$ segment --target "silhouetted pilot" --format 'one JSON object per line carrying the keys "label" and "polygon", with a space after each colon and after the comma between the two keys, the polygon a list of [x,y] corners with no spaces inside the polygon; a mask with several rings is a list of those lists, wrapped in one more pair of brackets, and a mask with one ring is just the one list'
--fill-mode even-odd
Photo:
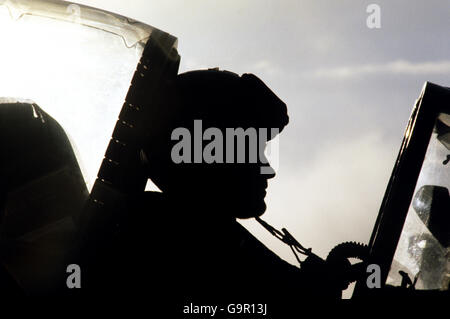
{"label": "silhouetted pilot", "polygon": [[[233,73],[215,70],[204,70],[180,74],[170,89],[170,100],[166,104],[160,118],[154,120],[162,128],[156,133],[150,133],[143,155],[149,177],[163,193],[148,192],[139,199],[124,219],[121,237],[111,248],[114,262],[103,268],[114,267],[109,271],[95,276],[99,286],[105,285],[111,289],[124,286],[129,291],[139,285],[152,291],[152,298],[181,306],[195,300],[199,302],[264,302],[280,298],[291,298],[295,301],[302,297],[337,297],[320,284],[320,278],[303,273],[274,254],[237,222],[235,218],[250,218],[262,215],[266,208],[264,200],[269,179],[276,174],[261,174],[261,167],[269,165],[262,162],[248,163],[250,146],[246,143],[247,163],[174,163],[171,152],[178,140],[172,140],[171,135],[176,128],[188,128],[194,139],[194,120],[202,120],[203,131],[211,127],[220,129],[225,137],[226,128],[237,128],[273,129],[282,130],[288,122],[286,105],[260,80],[252,74],[245,74],[241,77]],[[226,159],[226,148],[222,157]]]}

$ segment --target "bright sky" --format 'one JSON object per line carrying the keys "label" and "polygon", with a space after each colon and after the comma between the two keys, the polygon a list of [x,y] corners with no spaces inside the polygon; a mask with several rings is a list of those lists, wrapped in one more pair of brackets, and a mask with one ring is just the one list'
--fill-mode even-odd
{"label": "bright sky", "polygon": [[[267,201],[268,209],[264,218],[278,227],[286,227],[304,245],[324,258],[334,245],[344,241],[357,241],[368,242],[414,101],[418,97],[425,80],[450,87],[450,43],[448,35],[450,24],[450,7],[448,1],[431,0],[427,1],[346,1],[300,0],[270,1],[266,0],[188,1],[110,0],[79,0],[78,2],[131,17],[170,33],[179,39],[179,52],[181,56],[181,72],[206,67],[218,67],[238,73],[252,72],[258,76],[287,103],[291,122],[280,138],[280,165],[277,177],[269,182]],[[244,223],[266,244],[287,260],[294,262],[289,249],[279,244],[253,222]],[[373,2],[381,7],[381,29],[368,29],[366,8]]]}

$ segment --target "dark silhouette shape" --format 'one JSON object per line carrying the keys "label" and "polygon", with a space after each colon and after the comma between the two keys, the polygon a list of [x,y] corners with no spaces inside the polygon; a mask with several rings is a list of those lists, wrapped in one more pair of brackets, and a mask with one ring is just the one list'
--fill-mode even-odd
{"label": "dark silhouette shape", "polygon": [[62,282],[65,283],[66,267],[65,259],[74,238],[76,228],[75,220],[81,211],[88,194],[79,166],[67,136],[59,124],[36,104],[22,103],[2,103],[0,107],[0,144],[2,148],[0,170],[0,293],[12,292],[36,295],[55,294]]}
{"label": "dark silhouette shape", "polygon": [[442,286],[445,284],[444,278],[446,275],[446,270],[447,258],[445,250],[434,237],[428,234],[416,234],[408,237],[408,252],[412,258],[416,258],[420,268],[420,273],[416,275],[422,282],[423,289],[446,289]]}
{"label": "dark silhouette shape", "polygon": [[415,195],[412,204],[417,214],[433,235],[443,247],[450,247],[450,198],[448,189],[446,187],[431,185],[425,185],[420,188]]}

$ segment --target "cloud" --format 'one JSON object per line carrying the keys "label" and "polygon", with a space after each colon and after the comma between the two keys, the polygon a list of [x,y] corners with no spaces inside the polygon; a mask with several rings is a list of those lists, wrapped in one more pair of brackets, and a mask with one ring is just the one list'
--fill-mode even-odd
{"label": "cloud", "polygon": [[270,76],[277,75],[281,73],[281,71],[280,67],[276,65],[272,62],[268,60],[260,60],[253,64],[249,67],[249,71],[254,72],[258,74],[265,74]]}
{"label": "cloud", "polygon": [[[287,168],[283,174],[283,167],[280,167],[280,175],[269,181],[267,204],[269,208],[262,218],[278,229],[285,227],[305,248],[312,248],[313,252],[324,259],[335,245],[347,241],[355,241],[368,243],[389,178],[394,163],[397,150],[395,143],[388,143],[379,132],[368,132],[369,133],[321,146],[322,150],[316,157],[311,166],[307,167]],[[298,265],[290,249],[271,235],[254,220],[239,221],[254,235],[282,258],[294,265]],[[353,288],[344,291],[344,298],[350,298]]]}
{"label": "cloud", "polygon": [[442,74],[450,73],[450,60],[422,62],[412,62],[404,60],[397,60],[391,62],[379,64],[367,64],[352,66],[346,66],[326,68],[319,68],[312,72],[314,77],[319,78],[336,78],[340,79],[360,77],[367,75],[389,74],[408,75],[419,75]]}
{"label": "cloud", "polygon": [[184,59],[182,57],[180,65],[180,73],[185,72],[196,70],[208,69],[209,67],[206,65],[202,63],[200,63],[195,59],[190,58]]}
{"label": "cloud", "polygon": [[[269,181],[268,196],[266,200],[269,208],[263,218],[278,228],[285,227],[306,247],[312,247],[314,252],[325,258],[331,248],[344,241],[359,241],[368,243],[381,202],[395,159],[397,149],[394,143],[387,143],[377,131],[348,139],[322,146],[322,150],[309,167],[284,168],[280,167],[280,174],[273,180]],[[292,254],[288,248],[278,243],[258,225],[254,225],[249,221],[244,221],[245,226],[267,245],[283,257],[295,264]]]}

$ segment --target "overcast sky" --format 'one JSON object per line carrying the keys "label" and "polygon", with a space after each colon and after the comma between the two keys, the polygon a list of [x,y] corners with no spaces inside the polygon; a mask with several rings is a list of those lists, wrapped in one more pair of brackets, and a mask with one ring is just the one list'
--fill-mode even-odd
{"label": "overcast sky", "polygon": [[[280,138],[280,165],[277,177],[269,182],[267,201],[268,209],[264,218],[278,227],[287,227],[301,243],[325,258],[332,246],[344,241],[357,241],[368,242],[414,101],[419,95],[425,80],[450,87],[450,4],[447,0],[411,1],[305,1],[231,0],[223,1],[79,0],[78,2],[118,13],[141,21],[170,33],[179,39],[179,52],[181,56],[181,72],[206,67],[217,67],[239,73],[252,72],[261,78],[288,106],[291,122]],[[245,222],[247,226],[270,247],[289,261],[294,262],[289,249],[283,247],[253,223]],[[366,8],[373,2],[381,7],[381,29],[369,29],[366,24],[367,15]]]}

